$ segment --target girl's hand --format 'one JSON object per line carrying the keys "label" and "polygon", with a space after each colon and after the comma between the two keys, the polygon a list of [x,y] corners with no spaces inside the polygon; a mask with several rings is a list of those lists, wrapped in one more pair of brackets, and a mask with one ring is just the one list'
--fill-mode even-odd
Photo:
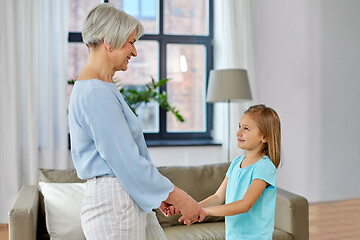
{"label": "girl's hand", "polygon": [[169,216],[169,207],[173,205],[167,203],[163,201],[159,207],[160,211],[167,217]]}
{"label": "girl's hand", "polygon": [[181,213],[179,209],[172,205],[173,206],[169,206],[168,209],[168,216],[177,215]]}
{"label": "girl's hand", "polygon": [[174,215],[180,214],[181,213],[179,209],[174,206],[163,201],[160,206],[159,208],[163,214],[167,217]]}
{"label": "girl's hand", "polygon": [[[197,221],[192,221],[189,219],[185,219],[184,215],[183,217],[182,215],[178,220],[179,222],[184,221],[184,225],[185,224],[189,226],[193,223]],[[209,215],[208,210],[207,212],[207,208],[202,208],[202,209],[205,213],[204,219],[207,215]]]}

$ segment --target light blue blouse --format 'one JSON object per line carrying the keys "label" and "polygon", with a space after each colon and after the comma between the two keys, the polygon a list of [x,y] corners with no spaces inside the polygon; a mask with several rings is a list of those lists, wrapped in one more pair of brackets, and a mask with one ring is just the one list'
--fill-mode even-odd
{"label": "light blue blouse", "polygon": [[150,212],[152,209],[160,206],[161,202],[167,198],[170,192],[174,191],[174,186],[169,180],[159,173],[156,167],[151,161],[140,123],[123,98],[115,84],[106,82],[96,79],[81,81],[76,81],[71,96],[69,107],[69,123],[71,142],[71,151],[74,164],[80,179],[89,179],[98,176],[105,175],[117,178],[124,188],[139,206],[146,212]]}
{"label": "light blue blouse", "polygon": [[261,179],[269,184],[265,189],[259,198],[253,206],[248,212],[232,216],[225,216],[226,238],[228,240],[238,240],[242,239],[247,240],[271,240],[273,235],[274,227],[276,196],[276,168],[269,157],[265,156],[255,163],[244,168],[239,168],[245,156],[238,156],[231,164],[226,175],[228,178],[225,203],[227,204],[242,199],[251,183],[254,179]]}

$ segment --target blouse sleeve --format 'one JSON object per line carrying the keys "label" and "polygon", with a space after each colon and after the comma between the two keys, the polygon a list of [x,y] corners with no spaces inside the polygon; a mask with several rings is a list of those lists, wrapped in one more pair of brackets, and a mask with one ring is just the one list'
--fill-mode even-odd
{"label": "blouse sleeve", "polygon": [[146,212],[150,212],[152,209],[160,206],[161,202],[167,198],[170,192],[174,191],[174,186],[169,180],[159,173],[155,165],[148,159],[140,155],[139,149],[130,130],[128,123],[125,118],[122,107],[119,102],[115,94],[110,89],[102,88],[97,88],[96,91],[92,91],[88,94],[83,103],[83,115],[84,119],[87,123],[87,130],[89,135],[93,140],[101,158],[108,164],[124,188],[139,206]]}

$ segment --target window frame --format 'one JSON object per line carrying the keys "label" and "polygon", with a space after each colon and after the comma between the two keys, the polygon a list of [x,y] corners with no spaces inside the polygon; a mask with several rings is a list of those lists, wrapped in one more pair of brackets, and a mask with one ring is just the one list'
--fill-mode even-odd
{"label": "window frame", "polygon": [[[210,71],[213,67],[213,12],[213,0],[208,0],[208,13],[209,19],[208,28],[208,35],[201,36],[187,35],[168,35],[164,34],[164,0],[158,0],[159,14],[159,34],[144,34],[139,40],[148,40],[157,41],[159,44],[159,79],[166,78],[167,44],[197,44],[202,45],[206,48],[205,90],[206,92],[208,85],[208,79]],[[167,122],[167,113],[160,108],[159,115],[159,133],[143,133],[148,144],[155,146],[168,145],[174,140],[182,142],[176,145],[197,145],[196,141],[198,140],[199,144],[204,145],[204,140],[212,143],[211,131],[213,127],[213,104],[209,103],[206,103],[205,110],[205,118],[206,130],[203,132],[166,132]],[[83,42],[82,39],[81,32],[69,32],[68,42]],[[161,91],[166,91],[166,84],[161,87]],[[109,0],[105,0],[103,2],[108,4]]]}

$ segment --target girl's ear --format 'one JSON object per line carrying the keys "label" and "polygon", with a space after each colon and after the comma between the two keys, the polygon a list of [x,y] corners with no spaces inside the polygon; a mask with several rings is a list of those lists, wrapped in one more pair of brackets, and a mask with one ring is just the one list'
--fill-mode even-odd
{"label": "girl's ear", "polygon": [[262,141],[262,143],[267,143],[267,141],[268,141],[266,137],[263,136]]}

